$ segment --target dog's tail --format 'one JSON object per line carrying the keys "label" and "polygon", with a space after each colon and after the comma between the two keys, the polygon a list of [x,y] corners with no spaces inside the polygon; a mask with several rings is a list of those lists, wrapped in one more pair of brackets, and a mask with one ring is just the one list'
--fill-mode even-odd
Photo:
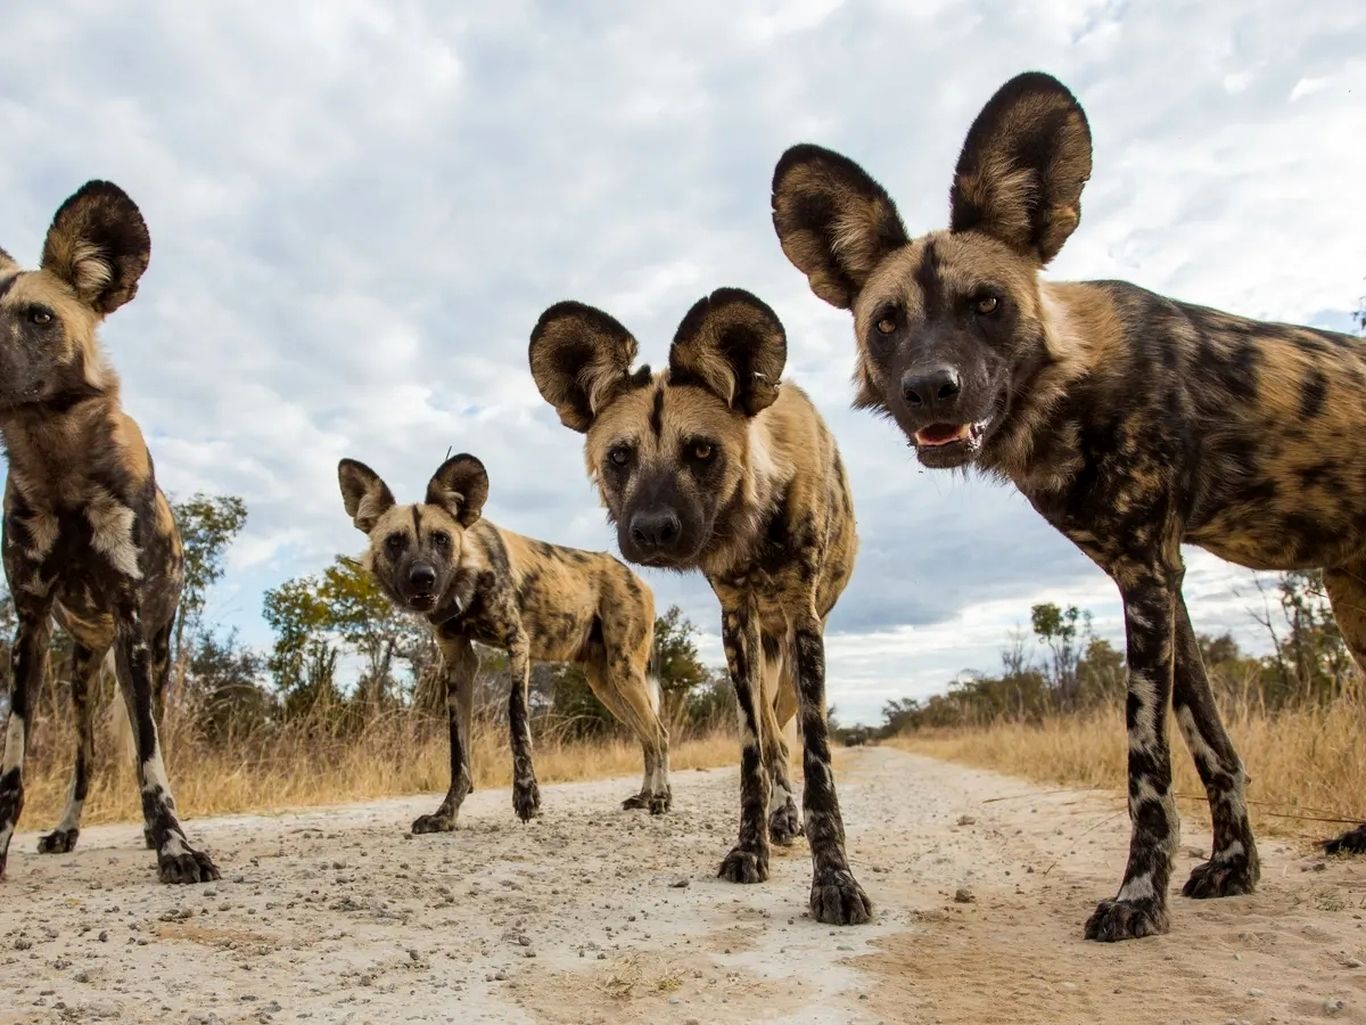
{"label": "dog's tail", "polygon": [[105,658],[100,671],[100,692],[105,690],[104,682],[108,680],[113,680],[113,698],[105,714],[105,728],[110,741],[110,748],[127,763],[136,763],[136,743],[126,704],[118,684],[114,650],[110,649]]}

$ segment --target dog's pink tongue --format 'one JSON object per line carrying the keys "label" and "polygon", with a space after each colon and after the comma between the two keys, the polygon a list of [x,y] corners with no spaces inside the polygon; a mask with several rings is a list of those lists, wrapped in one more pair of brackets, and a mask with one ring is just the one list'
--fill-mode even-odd
{"label": "dog's pink tongue", "polygon": [[943,423],[937,423],[918,430],[916,436],[917,443],[934,446],[946,444],[958,440],[966,435],[968,429],[966,424],[959,425]]}

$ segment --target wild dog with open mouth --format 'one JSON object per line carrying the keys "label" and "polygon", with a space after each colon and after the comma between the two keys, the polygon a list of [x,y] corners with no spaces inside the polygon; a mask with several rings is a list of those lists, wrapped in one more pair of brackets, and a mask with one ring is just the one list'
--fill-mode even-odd
{"label": "wild dog with open mouth", "polygon": [[[1092,168],[1087,118],[1071,93],[1049,76],[1029,72],[1006,83],[987,104],[967,134],[953,180],[950,230],[909,237],[888,194],[850,159],[812,145],[794,146],[778,162],[773,185],[773,220],[784,251],[823,300],[853,312],[858,351],[856,404],[892,417],[927,467],[973,467],[1014,482],[1039,512],[1115,579],[1124,604],[1129,674],[1127,713],[1131,848],[1119,895],[1100,904],[1084,929],[1089,939],[1118,940],[1167,931],[1167,887],[1179,834],[1165,727],[1169,700],[1206,789],[1214,824],[1213,856],[1195,869],[1182,892],[1198,899],[1251,892],[1259,878],[1258,857],[1246,809],[1244,768],[1219,719],[1181,592],[1183,541],[1253,569],[1321,569],[1340,629],[1359,665],[1366,665],[1366,462],[1359,442],[1366,425],[1366,342],[1339,333],[1251,320],[1167,299],[1125,282],[1048,283],[1039,274],[1080,222],[1080,195]],[[1345,850],[1366,850],[1365,826],[1330,845]]]}
{"label": "wild dog with open mouth", "polygon": [[617,528],[620,551],[631,562],[683,571],[701,569],[721,602],[723,644],[737,698],[742,743],[739,841],[721,864],[719,875],[736,883],[766,880],[771,840],[788,843],[800,833],[782,729],[799,705],[804,748],[806,830],[813,858],[812,914],[823,923],[850,924],[869,920],[871,905],[849,868],[828,745],[823,634],[825,621],[852,573],[857,544],[852,499],[835,443],[808,397],[792,383],[779,385],[786,357],[785,332],[772,310],[751,294],[723,288],[695,304],[677,329],[667,371],[631,370],[638,343],[615,319],[578,302],[562,302],[544,311],[531,336],[529,359],[536,385],[567,427],[585,434],[585,463]]}
{"label": "wild dog with open mouth", "polygon": [[53,617],[73,638],[71,691],[79,744],[67,807],[59,826],[39,842],[41,853],[67,852],[74,847],[95,754],[89,687],[110,648],[133,730],[148,845],[156,850],[160,877],[164,882],[195,883],[220,877],[209,856],[191,847],[178,820],[159,744],[154,705],[169,672],[169,642],[182,584],[182,544],[167,501],[155,481],[152,461],[138,426],[120,407],[118,378],[105,361],[95,334],[103,318],[133,298],[150,256],[150,237],[138,208],[117,186],[92,180],[59,207],[44,244],[40,270],[26,271],[0,249],[0,432],[10,460],[3,515],[3,559],[19,624],[13,650],[13,690],[0,777],[0,876],[23,803],[23,769],[33,700],[46,673]]}
{"label": "wild dog with open mouth", "polygon": [[473,641],[504,650],[510,659],[509,727],[514,758],[513,808],[524,822],[535,815],[541,802],[532,760],[528,691],[531,660],[573,662],[583,670],[593,692],[608,710],[639,737],[645,758],[642,790],[622,803],[624,808],[646,808],[655,815],[669,810],[668,733],[660,718],[658,685],[646,675],[655,630],[653,594],[626,566],[606,553],[581,551],[529,539],[496,526],[480,515],[490,487],[485,469],[477,458],[463,453],[446,460],[429,481],[424,503],[399,506],[385,483],[365,465],[346,458],[339,463],[339,480],[346,512],[371,541],[363,562],[386,595],[399,607],[426,617],[441,652],[449,723],[451,780],[449,792],[435,814],[421,816],[411,826],[414,834],[454,830],[461,803],[472,789],[469,734],[477,659]]}

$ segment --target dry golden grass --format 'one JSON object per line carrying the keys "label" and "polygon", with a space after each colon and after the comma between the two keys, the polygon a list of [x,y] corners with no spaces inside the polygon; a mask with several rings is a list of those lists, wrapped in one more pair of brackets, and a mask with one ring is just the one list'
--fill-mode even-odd
{"label": "dry golden grass", "polygon": [[[305,722],[286,726],[266,745],[254,740],[210,746],[171,726],[168,731],[167,764],[178,807],[186,817],[274,810],[346,802],[421,792],[444,792],[449,784],[448,742],[444,726],[406,714],[383,716],[352,738],[337,738]],[[551,731],[537,738],[534,753],[537,776],[542,783],[638,775],[643,767],[640,747],[633,739],[569,740]],[[67,723],[51,720],[38,723],[27,766],[23,826],[28,829],[50,829],[64,808],[75,738]],[[137,820],[141,813],[131,754],[117,750],[112,730],[102,728],[97,736],[98,764],[85,809],[85,823]],[[510,786],[511,758],[505,726],[479,721],[473,730],[472,759],[476,788]],[[739,747],[732,731],[722,730],[673,742],[670,767],[675,771],[735,763]]]}
{"label": "dry golden grass", "polygon": [[[1225,719],[1252,782],[1249,790],[1254,824],[1260,831],[1287,836],[1322,838],[1342,831],[1345,826],[1313,819],[1332,818],[1358,824],[1366,819],[1366,719],[1366,700],[1353,692],[1329,704],[1271,711],[1251,705],[1234,709]],[[1052,717],[1039,724],[1000,722],[986,726],[908,735],[890,741],[908,750],[967,763],[1051,784],[1125,792],[1125,745],[1122,709],[1111,712]],[[1183,815],[1197,814],[1208,822],[1203,789],[1174,723],[1169,723],[1175,778]]]}

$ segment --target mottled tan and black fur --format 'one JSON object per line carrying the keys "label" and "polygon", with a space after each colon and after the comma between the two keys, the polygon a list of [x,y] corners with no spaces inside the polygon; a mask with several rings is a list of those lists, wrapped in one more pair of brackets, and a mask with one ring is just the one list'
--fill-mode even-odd
{"label": "mottled tan and black fur", "polygon": [[23,802],[23,768],[33,699],[45,673],[53,618],[73,637],[71,692],[79,741],[68,805],[59,827],[40,841],[40,852],[66,852],[74,847],[95,754],[88,687],[110,649],[135,737],[147,842],[157,853],[160,877],[166,882],[198,882],[219,878],[210,857],[191,848],[177,819],[158,739],[153,706],[169,671],[169,641],[182,583],[182,546],[167,500],[156,484],[152,461],[137,424],[121,410],[118,381],[99,347],[95,331],[105,316],[133,298],[150,256],[150,237],[136,205],[113,184],[93,180],[59,207],[44,245],[40,269],[27,272],[0,250],[0,430],[10,463],[4,500],[3,558],[19,626],[13,649],[14,683],[0,779],[0,876]]}
{"label": "mottled tan and black fur", "polygon": [[451,786],[439,810],[414,821],[413,833],[454,830],[461,803],[472,788],[469,739],[477,642],[506,651],[510,662],[509,727],[514,758],[513,808],[524,822],[536,814],[540,800],[533,765],[527,700],[531,660],[571,662],[583,669],[593,693],[642,743],[645,775],[641,790],[623,804],[659,814],[669,809],[668,733],[660,718],[658,684],[647,676],[655,619],[652,593],[624,564],[606,553],[582,551],[526,538],[494,525],[480,515],[488,492],[488,477],[480,460],[464,454],[447,459],[431,478],[423,504],[397,505],[386,484],[364,464],[346,458],[339,464],[339,480],[346,511],[371,541],[363,562],[386,595],[398,606],[426,618],[442,654],[450,735]]}
{"label": "mottled tan and black fur", "polygon": [[[952,180],[950,229],[909,237],[888,194],[851,160],[816,146],[796,146],[780,159],[773,182],[773,219],[784,251],[823,300],[852,311],[858,347],[857,402],[894,418],[927,467],[973,466],[1015,483],[1040,513],[1102,567],[1119,586],[1125,610],[1129,680],[1127,707],[1131,849],[1118,897],[1101,903],[1086,925],[1087,937],[1113,941],[1167,930],[1167,887],[1179,834],[1166,729],[1169,701],[1206,788],[1214,823],[1214,851],[1184,885],[1188,897],[1215,897],[1249,892],[1258,882],[1258,857],[1246,810],[1244,768],[1219,720],[1182,595],[1182,543],[1195,544],[1244,566],[1268,570],[1321,568],[1341,631],[1359,664],[1366,664],[1366,345],[1344,334],[1252,320],[1168,299],[1125,282],[1053,283],[1039,275],[1079,222],[1081,191],[1092,170],[1087,118],[1068,90],[1047,75],[1029,73],[1005,83],[972,125]],[[1366,826],[1333,843],[1334,849],[1366,850]]]}
{"label": "mottled tan and black fur", "polygon": [[617,321],[599,310],[570,301],[544,311],[530,338],[530,366],[539,389],[567,427],[586,434],[585,461],[617,529],[620,551],[634,563],[704,573],[721,603],[723,644],[737,697],[742,743],[739,841],[721,864],[720,876],[736,882],[760,882],[768,875],[770,839],[789,844],[801,831],[789,777],[783,728],[798,708],[804,744],[805,826],[814,862],[810,909],[819,921],[844,924],[868,921],[871,905],[849,869],[829,753],[825,703],[823,625],[852,573],[857,545],[852,499],[834,440],[807,396],[791,383],[779,383],[786,357],[786,337],[774,312],[751,294],[724,288],[696,303],[677,329],[667,371],[632,370],[638,343]]}

